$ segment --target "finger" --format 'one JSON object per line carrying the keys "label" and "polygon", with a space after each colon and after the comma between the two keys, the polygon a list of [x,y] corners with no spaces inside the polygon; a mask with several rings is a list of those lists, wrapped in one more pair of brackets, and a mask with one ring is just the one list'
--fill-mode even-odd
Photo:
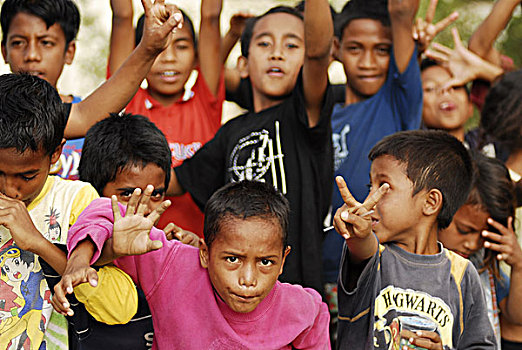
{"label": "finger", "polygon": [[420,331],[420,330],[415,332],[415,335],[420,338],[426,338],[434,342],[441,342],[441,339],[439,334],[435,332],[427,331]]}
{"label": "finger", "polygon": [[364,218],[359,215],[351,213],[345,211],[345,212],[341,213],[341,219],[347,224],[352,226],[354,234],[358,236],[356,233],[360,233],[364,236],[371,231],[371,220],[368,218]]}
{"label": "finger", "polygon": [[459,79],[453,78],[452,78],[445,82],[441,88],[441,91],[447,91],[451,89],[456,87],[460,87],[464,85],[463,81]]}
{"label": "finger", "polygon": [[121,213],[118,204],[117,197],[114,195],[111,196],[111,201],[112,209],[114,217],[114,221],[115,221],[122,218],[121,215]]}
{"label": "finger", "polygon": [[98,283],[98,276],[96,270],[92,268],[87,271],[87,279],[92,287],[96,287]]}
{"label": "finger", "polygon": [[[504,251],[503,246],[500,244],[494,243],[487,241],[485,242],[484,243],[484,247],[488,248],[489,249],[495,251],[500,252]],[[504,259],[500,259],[498,260],[502,260]],[[499,255],[501,255],[500,253]]]}
{"label": "finger", "polygon": [[453,49],[450,48],[445,46],[438,43],[433,43],[431,47],[438,51],[437,52],[447,55],[448,57],[452,55],[453,53]]}
{"label": "finger", "polygon": [[57,312],[63,315],[63,316],[67,316],[67,313],[60,308],[60,304],[55,301],[55,297],[53,296],[50,301],[52,306],[56,312]]}
{"label": "finger", "polygon": [[166,211],[171,204],[171,201],[169,200],[165,200],[167,201],[164,201],[153,211],[148,215],[148,219],[155,223],[159,220],[160,216]]}
{"label": "finger", "polygon": [[440,345],[428,339],[424,338],[411,338],[410,337],[409,342],[413,345],[420,348],[430,350],[441,349]]}
{"label": "finger", "polygon": [[54,288],[54,296],[56,300],[57,307],[65,313],[67,313],[68,310],[70,306],[65,293],[66,290],[63,285],[60,281]]}
{"label": "finger", "polygon": [[336,179],[337,185],[344,202],[349,206],[352,207],[359,206],[360,204],[352,195],[349,190],[345,181],[343,177],[337,175]]}
{"label": "finger", "polygon": [[163,228],[163,232],[164,231],[166,235],[172,233],[177,226],[173,223],[172,222],[170,223],[166,226]]}
{"label": "finger", "polygon": [[502,243],[503,239],[503,236],[493,232],[487,231],[482,231],[482,237],[486,238],[491,241],[493,241],[498,243]]}
{"label": "finger", "polygon": [[337,232],[346,240],[350,238],[351,234],[346,224],[341,218],[341,213],[342,208],[339,208],[333,218],[333,224],[336,231]]}
{"label": "finger", "polygon": [[513,227],[512,224],[512,217],[509,217],[508,220],[507,225],[508,223],[507,227],[496,221],[491,218],[488,218],[487,223],[497,230],[502,235],[510,235],[510,234],[514,235],[513,229],[509,229]]}
{"label": "finger", "polygon": [[125,215],[126,217],[132,215],[136,214],[136,209],[140,199],[141,195],[141,190],[140,188],[136,188],[133,192],[127,204],[127,207]]}
{"label": "finger", "polygon": [[[380,186],[378,190],[370,196],[366,198],[367,199],[363,202],[362,207],[368,211],[372,209],[382,198],[388,191],[390,186],[388,183],[385,183]],[[365,213],[360,213],[363,214]]]}
{"label": "finger", "polygon": [[425,21],[431,24],[434,18],[438,1],[439,0],[430,0],[427,10],[426,14]]}
{"label": "finger", "polygon": [[448,60],[448,56],[442,53],[435,51],[431,49],[429,49],[425,51],[425,55],[429,58],[441,64],[447,64]]}
{"label": "finger", "polygon": [[149,240],[147,247],[148,251],[152,251],[160,249],[163,245],[161,241],[157,240]]}
{"label": "finger", "polygon": [[138,205],[136,214],[143,216],[145,214],[149,207],[150,198],[153,191],[154,191],[154,187],[151,185],[147,185],[141,197]]}
{"label": "finger", "polygon": [[451,24],[457,20],[459,16],[459,12],[455,11],[440,21],[438,23],[434,24],[434,35],[436,35],[446,28]]}
{"label": "finger", "polygon": [[462,41],[461,41],[459,33],[457,29],[457,28],[453,27],[451,31],[452,32],[452,36],[455,44],[455,48],[459,47],[463,47]]}
{"label": "finger", "polygon": [[152,7],[152,0],[141,0],[142,5],[144,9],[145,14],[148,14],[150,11]]}

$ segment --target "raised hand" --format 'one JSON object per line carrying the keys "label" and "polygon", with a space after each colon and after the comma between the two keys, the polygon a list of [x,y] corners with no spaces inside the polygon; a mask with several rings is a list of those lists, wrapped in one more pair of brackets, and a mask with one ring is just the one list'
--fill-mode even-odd
{"label": "raised hand", "polygon": [[350,193],[345,181],[341,176],[337,176],[336,180],[340,193],[345,203],[342,207],[338,209],[334,217],[334,226],[337,232],[340,234],[347,240],[354,238],[358,238],[363,239],[367,237],[371,234],[371,219],[368,213],[379,201],[386,193],[389,188],[389,184],[385,183],[378,190],[373,193],[370,193],[363,203],[359,203]]}
{"label": "raised hand", "polygon": [[483,231],[482,236],[487,240],[484,244],[485,247],[494,251],[498,252],[497,259],[500,261],[504,261],[513,268],[522,268],[522,249],[518,243],[517,238],[512,227],[513,221],[513,217],[508,217],[507,227],[489,218],[487,222],[499,232],[495,233],[488,231]]}
{"label": "raised hand", "polygon": [[229,32],[233,35],[238,37],[238,39],[241,35],[245,27],[246,23],[246,21],[250,18],[254,17],[254,15],[246,12],[240,12],[233,15],[230,20],[230,27]]}
{"label": "raised hand", "polygon": [[157,0],[153,2],[150,0],[141,0],[145,13],[145,21],[142,39],[139,45],[144,45],[145,48],[155,54],[164,50],[169,44],[172,39],[170,33],[177,28],[181,28],[183,24],[183,16],[177,7],[173,5],[166,5],[164,0]]}
{"label": "raised hand", "polygon": [[152,185],[148,185],[141,197],[141,189],[137,188],[134,191],[128,203],[126,212],[124,217],[121,216],[116,196],[111,196],[111,201],[114,217],[114,223],[112,241],[112,250],[116,256],[133,255],[143,254],[155,250],[160,249],[163,244],[159,241],[154,241],[150,239],[149,235],[152,228],[159,217],[170,205],[170,201],[165,201],[157,208],[147,216],[144,215],[147,210],[150,197],[154,189]]}
{"label": "raised hand", "polygon": [[402,330],[400,334],[403,339],[407,340],[408,345],[402,346],[404,350],[413,348],[417,348],[431,350],[443,350],[442,341],[439,334],[435,332],[425,331],[419,331],[413,332],[406,330]]}
{"label": "raised hand", "polygon": [[502,74],[502,69],[486,61],[467,49],[463,44],[456,28],[452,28],[452,33],[455,45],[454,50],[437,43],[432,44],[432,48],[426,51],[426,56],[440,63],[450,71],[452,78],[445,83],[443,87],[444,90],[454,87],[463,85],[478,78],[485,79],[491,81]]}
{"label": "raised hand", "polygon": [[455,11],[448,16],[437,23],[432,23],[435,15],[438,0],[430,0],[425,19],[418,17],[415,22],[413,29],[413,38],[418,42],[418,54],[423,53],[429,46],[435,37],[457,19],[458,19],[459,15],[457,11]]}
{"label": "raised hand", "polygon": [[178,226],[173,223],[169,223],[163,230],[168,240],[176,239],[185,244],[198,248],[200,247],[200,240],[199,236],[194,233],[190,231],[184,230]]}

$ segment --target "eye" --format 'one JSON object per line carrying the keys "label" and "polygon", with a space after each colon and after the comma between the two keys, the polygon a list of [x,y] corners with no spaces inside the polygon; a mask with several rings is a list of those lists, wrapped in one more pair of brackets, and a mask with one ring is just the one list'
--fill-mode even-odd
{"label": "eye", "polygon": [[381,56],[388,56],[390,54],[391,48],[388,46],[380,46],[376,48],[376,50],[377,54]]}
{"label": "eye", "polygon": [[351,54],[356,54],[361,52],[361,48],[359,46],[355,45],[348,45],[350,46],[346,46],[345,49],[347,51]]}
{"label": "eye", "polygon": [[270,266],[274,264],[274,261],[273,261],[269,259],[261,259],[261,261],[260,261],[263,266]]}
{"label": "eye", "polygon": [[185,50],[189,48],[189,46],[185,44],[179,44],[175,46],[177,50]]}
{"label": "eye", "polygon": [[436,91],[437,89],[437,87],[432,85],[428,85],[424,87],[423,86],[423,91],[426,93],[432,93]]}
{"label": "eye", "polygon": [[42,40],[42,42],[41,42],[44,47],[54,47],[55,45],[56,44],[52,41],[48,40]]}
{"label": "eye", "polygon": [[154,190],[152,194],[151,195],[151,200],[156,201],[162,200],[164,196],[165,191],[163,190]]}
{"label": "eye", "polygon": [[268,47],[270,44],[266,41],[259,41],[257,44],[257,46],[262,47]]}
{"label": "eye", "polygon": [[132,194],[135,191],[133,190],[125,190],[121,192],[120,192],[119,196],[122,198],[130,198]]}
{"label": "eye", "polygon": [[300,47],[296,44],[292,43],[289,43],[285,46],[289,49],[296,49]]}
{"label": "eye", "polygon": [[10,272],[10,270],[9,266],[5,265],[4,268],[4,269],[6,272]]}
{"label": "eye", "polygon": [[9,45],[14,48],[22,46],[24,42],[21,40],[12,40]]}
{"label": "eye", "polygon": [[37,174],[31,176],[27,176],[21,175],[21,177],[24,181],[28,181],[27,182],[32,180],[36,178]]}
{"label": "eye", "polygon": [[225,258],[227,262],[234,263],[236,263],[240,260],[237,257],[233,256],[229,256]]}

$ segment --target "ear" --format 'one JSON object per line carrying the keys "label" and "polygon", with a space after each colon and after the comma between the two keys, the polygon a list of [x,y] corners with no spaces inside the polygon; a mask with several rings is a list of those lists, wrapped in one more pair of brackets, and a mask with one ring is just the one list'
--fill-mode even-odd
{"label": "ear", "polygon": [[240,77],[244,79],[248,77],[248,60],[247,58],[243,56],[239,56],[238,58],[237,67],[238,72],[239,70]]}
{"label": "ear", "polygon": [[51,164],[52,164],[56,163],[59,159],[62,152],[63,147],[66,141],[66,139],[62,139],[62,141],[52,154],[51,157]]}
{"label": "ear", "polygon": [[2,43],[1,47],[2,55],[4,59],[4,63],[7,64],[8,64],[7,55],[8,55],[7,53],[7,49],[4,43],[3,45]]}
{"label": "ear", "polygon": [[335,61],[336,60],[340,62],[340,43],[339,39],[335,36],[334,37],[332,43],[330,55],[331,55],[331,61]]}
{"label": "ear", "polygon": [[425,194],[425,200],[423,210],[423,214],[426,216],[433,216],[433,215],[437,216],[442,209],[443,203],[443,195],[439,189],[432,189]]}
{"label": "ear", "polygon": [[281,275],[283,271],[283,269],[285,262],[286,258],[290,252],[291,251],[291,247],[289,246],[287,246],[283,254],[282,261],[279,273],[279,275]]}
{"label": "ear", "polygon": [[200,242],[199,253],[200,263],[203,268],[208,268],[209,262],[209,249],[205,242],[202,239]]}
{"label": "ear", "polygon": [[68,45],[68,46],[65,52],[65,63],[69,65],[71,64],[74,58],[76,49],[75,40],[72,40]]}

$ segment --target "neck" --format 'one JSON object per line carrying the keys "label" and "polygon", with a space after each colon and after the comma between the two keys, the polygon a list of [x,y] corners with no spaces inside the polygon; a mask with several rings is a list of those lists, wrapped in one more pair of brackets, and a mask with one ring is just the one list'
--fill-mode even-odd
{"label": "neck", "polygon": [[371,96],[365,96],[358,94],[347,84],[346,83],[345,98],[345,106],[363,101],[369,98]]}
{"label": "neck", "polygon": [[518,149],[511,152],[505,164],[508,168],[515,172],[519,174],[522,174],[522,149]]}
{"label": "neck", "polygon": [[461,128],[451,130],[447,130],[448,133],[458,139],[459,141],[464,142],[465,132],[463,127]]}
{"label": "neck", "polygon": [[428,230],[417,229],[417,234],[411,234],[411,232],[406,235],[405,239],[402,239],[395,242],[396,244],[406,251],[414,254],[425,255],[434,255],[440,252],[439,247],[437,241],[437,225],[432,225]]}
{"label": "neck", "polygon": [[282,97],[278,99],[269,97],[270,96],[263,95],[258,93],[254,91],[253,98],[254,105],[254,109],[255,113],[258,113],[266,109],[277,105],[281,103],[286,97],[286,96]]}
{"label": "neck", "polygon": [[185,91],[183,88],[180,92],[170,95],[166,95],[159,93],[156,91],[149,88],[148,91],[151,97],[153,98],[164,107],[167,107],[178,101],[183,95]]}

